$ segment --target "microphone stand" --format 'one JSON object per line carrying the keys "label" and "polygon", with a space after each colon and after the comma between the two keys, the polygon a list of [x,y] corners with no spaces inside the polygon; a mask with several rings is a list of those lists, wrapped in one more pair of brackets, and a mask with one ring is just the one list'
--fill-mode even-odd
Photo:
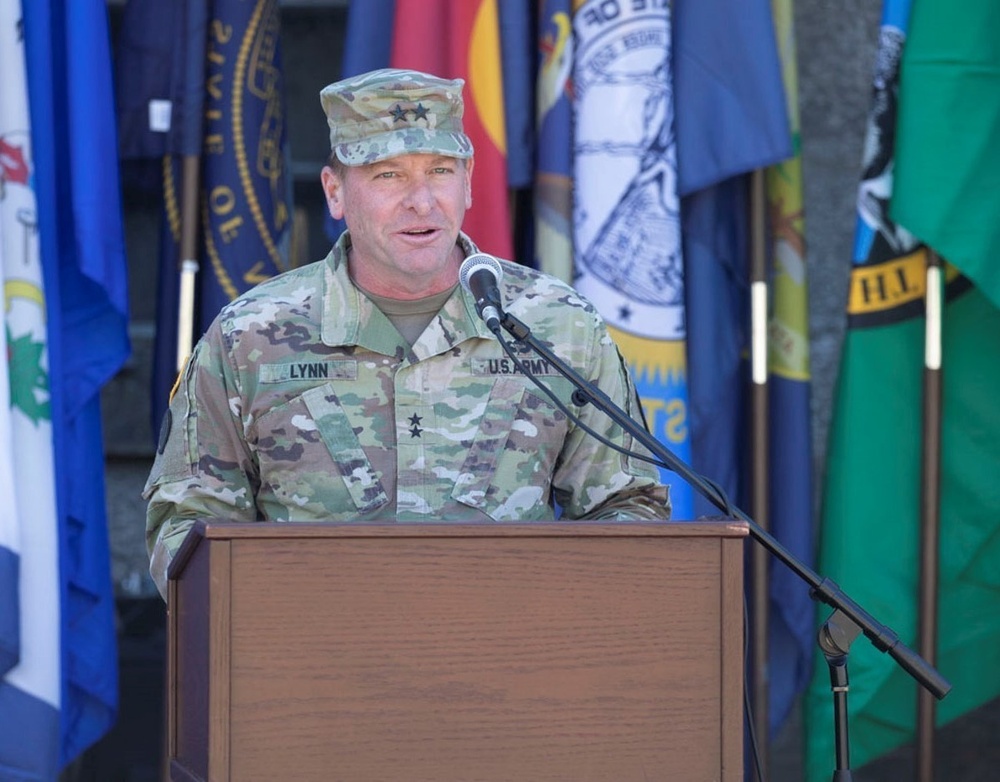
{"label": "microphone stand", "polygon": [[620,408],[614,401],[554,354],[550,348],[535,338],[524,322],[503,311],[498,325],[488,324],[504,348],[513,354],[502,336],[501,326],[518,342],[528,346],[575,386],[574,403],[590,402],[643,445],[669,469],[677,474],[724,513],[746,522],[752,538],[788,567],[810,586],[810,597],[835,609],[818,632],[818,643],[828,662],[834,706],[836,763],[832,782],[850,781],[847,697],[848,690],[847,661],[850,644],[862,632],[879,651],[888,653],[914,679],[940,700],[950,691],[951,685],[940,673],[915,652],[902,643],[896,633],[869,614],[856,603],[832,580],[821,577],[797,558],[742,510],[732,505],[720,490],[695,472]]}

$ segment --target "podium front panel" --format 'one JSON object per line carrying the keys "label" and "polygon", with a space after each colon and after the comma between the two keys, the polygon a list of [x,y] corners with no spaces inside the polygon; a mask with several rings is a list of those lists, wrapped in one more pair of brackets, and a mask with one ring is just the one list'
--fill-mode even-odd
{"label": "podium front panel", "polygon": [[[208,709],[204,720],[188,714],[184,703],[174,703],[178,740],[171,745],[190,780],[204,773],[213,779],[416,780],[736,780],[742,778],[742,525],[679,525],[560,525],[545,532],[534,526],[434,528],[375,530],[335,525],[325,533],[289,534],[297,525],[248,525],[287,529],[265,536],[211,527],[222,538],[202,540],[187,564],[176,591],[179,614],[197,618],[201,632],[226,635],[177,645],[181,697],[192,699],[190,712]],[[195,681],[195,670],[210,671],[212,682]],[[203,600],[204,612],[190,609]]]}

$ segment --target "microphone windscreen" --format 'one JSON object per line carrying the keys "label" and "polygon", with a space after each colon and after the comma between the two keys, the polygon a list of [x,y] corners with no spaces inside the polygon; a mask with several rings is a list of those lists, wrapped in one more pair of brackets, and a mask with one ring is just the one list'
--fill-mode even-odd
{"label": "microphone windscreen", "polygon": [[464,290],[471,293],[470,280],[475,273],[482,270],[491,273],[498,285],[503,276],[503,268],[496,258],[485,253],[476,253],[467,257],[460,266],[459,280]]}

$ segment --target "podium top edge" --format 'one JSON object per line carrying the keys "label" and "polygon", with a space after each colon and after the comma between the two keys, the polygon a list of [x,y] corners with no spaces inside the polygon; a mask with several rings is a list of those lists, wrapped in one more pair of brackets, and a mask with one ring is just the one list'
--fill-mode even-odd
{"label": "podium top edge", "polygon": [[367,539],[443,539],[468,538],[491,539],[590,538],[594,537],[635,538],[703,538],[736,539],[749,536],[749,525],[741,520],[653,521],[631,521],[619,522],[597,521],[489,522],[475,523],[453,522],[416,523],[412,522],[233,522],[220,519],[199,519],[194,524],[168,567],[168,579],[174,579],[182,571],[202,540],[217,541]]}
{"label": "podium top edge", "polygon": [[197,521],[193,529],[197,536],[210,539],[249,539],[379,538],[530,537],[745,537],[750,533],[746,522],[738,520],[664,521],[609,522],[605,521],[575,521],[464,523],[443,522],[427,523],[397,522],[234,522],[205,519]]}

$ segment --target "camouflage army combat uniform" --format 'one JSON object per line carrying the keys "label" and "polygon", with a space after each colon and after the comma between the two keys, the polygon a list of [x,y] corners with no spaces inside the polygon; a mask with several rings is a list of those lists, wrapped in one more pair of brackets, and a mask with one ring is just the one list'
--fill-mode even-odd
{"label": "camouflage army combat uniform", "polygon": [[[472,298],[459,285],[412,347],[349,278],[346,261],[350,238],[345,232],[326,260],[285,273],[255,288],[225,307],[196,348],[170,407],[171,427],[162,442],[144,494],[148,500],[147,537],[154,579],[164,591],[166,565],[196,517],[219,517],[237,521],[394,521],[398,522],[552,520],[554,498],[568,519],[668,519],[670,500],[649,463],[624,457],[569,422],[528,378],[520,374],[476,313]],[[527,323],[534,334],[624,408],[636,414],[635,394],[616,348],[594,309],[560,280],[505,261],[501,293],[507,310]],[[572,385],[533,354],[525,354],[533,370],[592,428],[629,448],[634,444],[598,410],[571,404]],[[458,241],[467,256],[477,248],[462,234]]]}

